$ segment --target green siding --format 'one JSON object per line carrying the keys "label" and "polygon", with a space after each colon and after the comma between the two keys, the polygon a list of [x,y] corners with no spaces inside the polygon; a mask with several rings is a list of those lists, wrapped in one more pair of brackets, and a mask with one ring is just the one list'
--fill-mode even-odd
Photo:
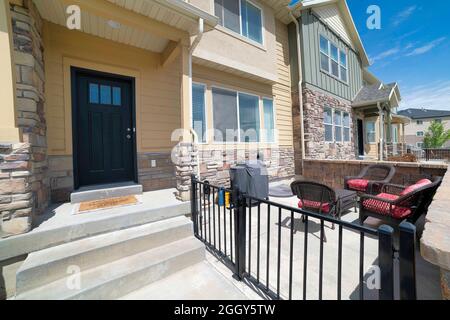
{"label": "green siding", "polygon": [[[361,64],[359,57],[354,51],[322,22],[310,12],[304,12],[301,19],[302,30],[301,30],[303,74],[303,81],[347,100],[352,100],[363,85],[363,78]],[[321,33],[341,49],[346,50],[348,54],[348,85],[342,82],[325,73],[320,70],[320,58],[319,43]]]}

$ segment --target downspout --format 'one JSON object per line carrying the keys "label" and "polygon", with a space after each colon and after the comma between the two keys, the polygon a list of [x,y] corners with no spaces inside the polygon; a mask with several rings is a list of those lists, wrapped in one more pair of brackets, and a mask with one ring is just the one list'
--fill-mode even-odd
{"label": "downspout", "polygon": [[384,159],[384,112],[380,102],[377,102],[377,107],[379,111],[380,124],[379,128],[380,132],[380,156],[379,154],[380,161],[383,161]]}
{"label": "downspout", "polygon": [[299,103],[300,121],[301,127],[300,125],[301,135],[301,168],[302,174],[304,173],[304,169],[305,151],[306,153],[305,146],[305,141],[304,120],[303,99],[302,82],[303,84],[302,67],[302,57],[301,48],[300,41],[301,43],[300,30],[300,26],[298,21],[295,17],[293,13],[293,8],[288,7],[290,11],[289,10],[289,14],[292,20],[296,27],[297,44],[298,72],[298,78],[299,76],[298,85],[298,95]]}
{"label": "downspout", "polygon": [[[203,36],[204,30],[204,22],[203,18],[199,18],[198,23],[198,29],[197,34],[189,49],[188,61],[189,81],[189,98],[190,112],[191,118],[193,113],[193,104],[192,99],[193,95],[192,86],[192,56],[194,51],[198,45]],[[191,122],[190,133],[193,135],[194,145],[199,145],[199,138],[197,134],[192,126],[192,118],[191,119],[190,124]],[[201,180],[200,179],[200,157],[197,151],[197,179]]]}

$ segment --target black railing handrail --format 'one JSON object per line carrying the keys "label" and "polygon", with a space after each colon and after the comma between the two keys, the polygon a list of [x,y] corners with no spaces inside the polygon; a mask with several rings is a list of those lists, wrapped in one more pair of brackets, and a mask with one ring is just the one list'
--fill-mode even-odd
{"label": "black railing handrail", "polygon": [[[319,264],[319,283],[318,298],[323,300],[324,264],[324,242],[326,242],[324,223],[329,222],[338,225],[338,262],[337,266],[338,276],[337,288],[338,300],[342,299],[342,274],[343,230],[360,233],[359,258],[359,299],[364,300],[365,248],[365,235],[374,236],[378,242],[378,252],[380,276],[379,300],[394,300],[398,297],[403,300],[416,299],[415,243],[416,229],[413,224],[405,221],[400,224],[398,256],[394,255],[394,228],[384,225],[376,229],[364,225],[340,220],[331,216],[308,211],[272,201],[251,196],[242,192],[236,188],[232,189],[212,185],[207,181],[200,181],[193,175],[191,179],[191,210],[195,236],[201,241],[214,253],[219,255],[229,266],[237,279],[249,281],[255,287],[261,289],[267,297],[274,299],[293,299],[293,293],[294,213],[301,215],[305,224],[303,256],[303,300],[307,299],[309,217],[320,220],[320,237]],[[290,213],[289,267],[288,282],[289,288],[288,292],[282,293],[280,288],[282,239],[281,234],[283,210]],[[260,272],[262,242],[266,242],[266,257],[270,257],[271,240],[276,242],[277,259],[273,260],[266,258],[265,280]],[[257,220],[256,233],[256,258],[256,279],[251,267],[252,257],[252,217]],[[267,234],[263,241],[261,235],[261,205],[267,206]],[[278,240],[270,236],[271,209],[274,216],[278,215],[277,232]],[[230,192],[231,196],[228,203],[223,197],[220,203],[215,201],[218,191]],[[276,279],[270,279],[270,271],[276,269]],[[400,290],[398,295],[395,294],[396,281]],[[399,260],[399,268],[394,268],[395,260]],[[271,285],[271,280],[276,280],[276,287]],[[252,207],[256,211],[258,215],[252,214]]]}
{"label": "black railing handrail", "polygon": [[378,235],[378,231],[379,230],[362,225],[340,220],[334,217],[312,212],[282,204],[271,201],[250,196],[246,194],[243,194],[245,198],[267,204],[285,210],[290,211],[304,215],[322,220],[340,225],[349,229],[354,229],[355,231],[367,233],[371,235]]}

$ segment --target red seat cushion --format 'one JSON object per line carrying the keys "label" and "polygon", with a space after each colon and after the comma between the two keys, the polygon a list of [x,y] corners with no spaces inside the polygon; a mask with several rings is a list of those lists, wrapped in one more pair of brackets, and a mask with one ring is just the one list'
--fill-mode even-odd
{"label": "red seat cushion", "polygon": [[350,189],[358,191],[367,191],[369,183],[369,181],[364,179],[352,179],[347,182]]}
{"label": "red seat cushion", "polygon": [[[310,208],[317,210],[319,210],[321,205],[321,203],[319,202],[308,200],[300,200],[298,206],[301,210],[303,208],[303,204],[305,205],[305,209]],[[329,213],[330,211],[330,204],[328,203],[323,203],[321,212],[324,213]]]}
{"label": "red seat cushion", "polygon": [[[390,215],[390,204],[376,199],[368,199],[363,201],[363,207],[367,210],[377,213],[377,214],[386,215],[386,216]],[[411,213],[410,208],[400,207],[393,205],[392,208],[392,217],[398,219],[402,219],[408,217]],[[381,193],[375,197],[390,200],[397,200],[400,196],[385,193]]]}
{"label": "red seat cushion", "polygon": [[432,184],[432,182],[428,179],[421,179],[423,180],[419,180],[417,183],[406,188],[405,189],[400,195],[403,196],[413,192],[427,185]]}

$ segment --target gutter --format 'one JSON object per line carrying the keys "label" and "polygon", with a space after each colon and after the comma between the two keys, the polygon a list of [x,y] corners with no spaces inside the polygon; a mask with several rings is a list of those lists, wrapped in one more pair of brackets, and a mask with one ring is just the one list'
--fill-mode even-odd
{"label": "gutter", "polygon": [[185,1],[181,0],[152,0],[155,2],[166,7],[183,15],[192,18],[195,22],[199,19],[203,19],[206,24],[214,28],[218,23],[219,19],[215,16],[208,13],[200,9]]}
{"label": "gutter", "polygon": [[[301,42],[300,31],[300,27],[299,23],[297,19],[293,13],[294,9],[298,7],[296,6],[294,7],[288,7],[289,11],[289,15],[296,27],[297,44],[298,66],[298,78],[299,76],[298,85],[298,93],[300,118],[301,138],[301,167],[302,175],[304,170],[305,150],[305,143],[304,120],[303,97],[302,82],[303,84],[302,69],[302,56],[300,42]],[[302,5],[301,1],[298,5]]]}
{"label": "gutter", "polygon": [[[189,49],[188,60],[189,84],[189,100],[190,112],[191,118],[193,113],[193,104],[192,100],[193,95],[192,86],[192,69],[193,71],[192,62],[192,56],[194,51],[198,45],[202,38],[204,33],[204,19],[199,17],[198,22],[198,29],[197,34]],[[193,136],[195,145],[199,145],[199,138],[197,134],[194,129],[195,128],[190,127],[190,132]],[[197,153],[197,179],[201,180],[200,179],[200,162],[199,153]],[[192,124],[192,118],[190,123]]]}

